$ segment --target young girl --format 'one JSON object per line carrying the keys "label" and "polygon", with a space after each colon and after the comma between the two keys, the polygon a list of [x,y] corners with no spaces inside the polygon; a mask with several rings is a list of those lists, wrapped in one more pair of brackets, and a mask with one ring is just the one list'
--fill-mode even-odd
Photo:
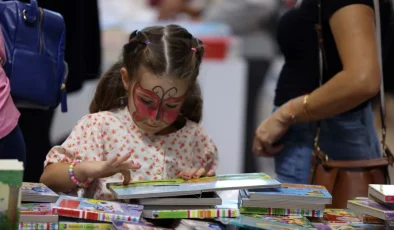
{"label": "young girl", "polygon": [[66,141],[60,146],[56,146],[48,153],[41,181],[56,192],[70,192],[81,186],[86,188],[85,195],[97,199],[114,199],[106,187],[106,183],[123,181],[124,185],[131,181],[152,180],[181,177],[186,179],[214,175],[218,159],[217,148],[199,124],[202,113],[202,101],[201,94],[197,81],[200,66],[204,51],[202,42],[194,37],[185,29],[176,25],[170,25],[163,27],[151,27],[131,33],[128,43],[124,45],[122,61],[117,63],[101,78],[90,106],[90,113],[80,120]]}

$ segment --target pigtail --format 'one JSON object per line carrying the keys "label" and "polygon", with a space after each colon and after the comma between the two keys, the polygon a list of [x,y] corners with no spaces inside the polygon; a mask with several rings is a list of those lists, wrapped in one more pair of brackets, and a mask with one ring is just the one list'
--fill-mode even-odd
{"label": "pigtail", "polygon": [[202,120],[202,116],[203,102],[200,86],[198,82],[195,82],[191,87],[189,90],[188,95],[184,102],[180,112],[183,117],[194,122],[198,123]]}
{"label": "pigtail", "polygon": [[189,90],[188,95],[181,109],[181,114],[187,119],[198,123],[202,120],[202,116],[203,102],[202,95],[199,83],[198,84],[197,78],[199,74],[200,65],[204,54],[204,47],[202,41],[196,38],[192,38],[191,47],[191,65],[194,70],[192,76],[192,84]]}
{"label": "pigtail", "polygon": [[[115,108],[119,108],[127,104],[127,95],[123,84],[121,75],[120,71],[123,66],[123,62],[117,62],[100,78],[96,90],[94,97],[90,104],[89,108],[89,112],[92,113],[111,110]],[[124,103],[122,100],[126,100]]]}
{"label": "pigtail", "polygon": [[195,50],[195,54],[196,60],[198,63],[198,68],[200,64],[201,64],[203,56],[204,56],[205,49],[204,48],[203,42],[199,39],[198,38],[194,38],[192,43]]}

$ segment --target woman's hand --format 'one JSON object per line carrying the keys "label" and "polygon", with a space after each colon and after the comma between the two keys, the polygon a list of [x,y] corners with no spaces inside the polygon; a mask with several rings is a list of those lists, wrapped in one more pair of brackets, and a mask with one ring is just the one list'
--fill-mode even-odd
{"label": "woman's hand", "polygon": [[201,169],[195,168],[190,168],[186,170],[178,174],[180,175],[177,175],[181,178],[189,180],[190,179],[194,179],[199,178],[203,176],[213,176],[215,175],[215,171],[211,169],[211,170],[208,171],[204,168],[199,168]]}
{"label": "woman's hand", "polygon": [[287,103],[281,107],[268,118],[260,124],[256,131],[253,144],[253,152],[266,157],[271,157],[275,154],[282,150],[283,145],[274,145],[287,131],[291,124],[290,114],[285,112],[287,109]]}
{"label": "woman's hand", "polygon": [[123,184],[128,184],[131,178],[130,170],[140,169],[141,165],[132,161],[127,161],[131,158],[131,153],[119,157],[117,156],[109,160],[105,161],[91,161],[83,162],[76,166],[77,168],[79,165],[79,170],[83,178],[102,178],[109,177],[113,175],[118,173],[122,173],[124,177]]}

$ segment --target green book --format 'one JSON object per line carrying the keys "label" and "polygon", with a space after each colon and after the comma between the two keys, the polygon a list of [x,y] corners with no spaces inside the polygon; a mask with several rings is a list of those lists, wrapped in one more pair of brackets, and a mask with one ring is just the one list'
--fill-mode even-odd
{"label": "green book", "polygon": [[23,178],[23,163],[16,160],[0,160],[0,229],[14,230],[18,230],[20,212],[21,196],[21,189]]}

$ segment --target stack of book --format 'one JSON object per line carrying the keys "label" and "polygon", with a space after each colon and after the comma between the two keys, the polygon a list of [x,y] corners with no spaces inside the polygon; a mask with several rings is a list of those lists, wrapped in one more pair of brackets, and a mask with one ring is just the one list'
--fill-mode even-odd
{"label": "stack of book", "polygon": [[311,185],[289,184],[282,184],[281,187],[264,189],[248,189],[240,190],[239,197],[239,206],[241,214],[251,214],[274,215],[293,216],[316,217],[323,217],[324,210],[326,204],[331,204],[332,198],[329,192],[323,186]]}
{"label": "stack of book", "polygon": [[342,209],[325,209],[323,217],[313,217],[291,216],[269,215],[242,215],[238,218],[222,218],[220,221],[228,226],[233,226],[245,229],[272,229],[289,230],[302,229],[335,230],[339,229],[344,230],[362,229],[375,230],[384,230],[385,228],[384,224],[380,223],[364,223],[359,218],[357,214],[351,211]]}
{"label": "stack of book", "polygon": [[280,183],[263,173],[251,173],[247,174],[231,174],[187,180],[180,179],[136,182],[125,186],[117,183],[110,183],[106,185],[117,199],[128,199],[132,203],[144,204],[143,217],[153,219],[177,219],[206,218],[210,219],[222,217],[239,217],[238,200],[230,201],[224,201],[217,195],[216,191],[261,188],[272,188],[279,187]]}
{"label": "stack of book", "polygon": [[347,207],[357,213],[364,218],[370,221],[372,220],[376,222],[379,221],[375,219],[379,219],[384,221],[385,225],[390,228],[394,228],[394,185],[388,185],[370,184],[368,192],[368,198],[357,198],[353,200],[349,200]]}
{"label": "stack of book", "polygon": [[59,195],[54,192],[42,183],[37,183],[23,182],[21,190],[22,192],[22,202],[20,210],[20,220],[19,229],[58,229],[58,216],[53,214],[52,213],[52,208],[54,204],[58,199]]}
{"label": "stack of book", "polygon": [[0,229],[17,230],[19,226],[19,220],[21,200],[21,194],[20,194],[23,178],[23,163],[16,160],[0,160]]}
{"label": "stack of book", "polygon": [[111,229],[113,221],[121,221],[138,223],[142,214],[143,206],[123,203],[75,197],[62,195],[57,201],[52,210],[53,213],[59,216],[59,229]]}

